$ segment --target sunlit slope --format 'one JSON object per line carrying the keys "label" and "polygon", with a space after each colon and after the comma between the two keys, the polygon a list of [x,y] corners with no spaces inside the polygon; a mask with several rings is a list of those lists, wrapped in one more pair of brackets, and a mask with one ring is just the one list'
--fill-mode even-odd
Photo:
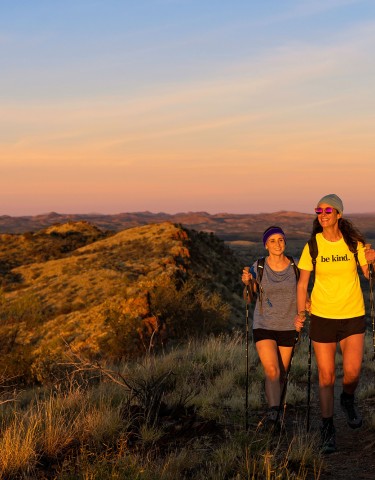
{"label": "sunlit slope", "polygon": [[[166,222],[128,229],[70,252],[66,257],[43,262],[31,263],[14,268],[11,272],[16,280],[2,295],[4,305],[3,314],[3,324],[0,328],[1,340],[9,360],[30,369],[28,375],[40,378],[46,375],[46,370],[53,369],[63,354],[70,350],[92,359],[117,359],[137,355],[149,348],[151,339],[165,342],[172,338],[181,338],[178,316],[184,317],[180,327],[187,330],[189,320],[185,313],[177,309],[191,297],[191,306],[200,298],[198,307],[192,312],[192,333],[197,329],[196,323],[201,309],[203,317],[207,314],[213,327],[217,316],[217,325],[229,327],[236,322],[240,290],[238,282],[240,267],[231,250],[213,235],[187,230],[175,224]],[[186,295],[181,294],[181,285],[185,285]]]}

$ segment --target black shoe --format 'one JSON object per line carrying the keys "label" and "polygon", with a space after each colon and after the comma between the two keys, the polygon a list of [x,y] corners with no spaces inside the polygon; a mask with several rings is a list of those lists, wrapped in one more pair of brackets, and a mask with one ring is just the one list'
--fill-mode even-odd
{"label": "black shoe", "polygon": [[355,405],[354,399],[354,395],[349,396],[342,392],[340,399],[341,408],[345,414],[347,419],[347,423],[350,427],[354,429],[358,428],[362,426],[362,419]]}
{"label": "black shoe", "polygon": [[272,407],[267,410],[267,411],[265,415],[261,421],[260,420],[259,426],[262,426],[271,431],[276,431],[280,429],[280,421],[279,408],[277,407]]}
{"label": "black shoe", "polygon": [[265,420],[266,424],[272,425],[276,425],[276,424],[279,420],[279,411],[280,410],[271,408],[267,411],[266,415],[266,419]]}
{"label": "black shoe", "polygon": [[336,450],[336,443],[335,428],[333,424],[329,424],[321,427],[321,444],[320,449],[321,453],[326,454],[334,453]]}

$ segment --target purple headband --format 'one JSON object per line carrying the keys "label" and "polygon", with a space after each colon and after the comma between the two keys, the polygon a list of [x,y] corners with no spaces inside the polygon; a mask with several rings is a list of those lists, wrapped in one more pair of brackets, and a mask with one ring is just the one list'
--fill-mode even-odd
{"label": "purple headband", "polygon": [[282,229],[280,227],[272,226],[274,227],[270,227],[264,232],[263,237],[263,242],[265,247],[269,237],[275,234],[279,234],[283,236],[284,237],[284,241],[286,242],[286,238],[284,233]]}

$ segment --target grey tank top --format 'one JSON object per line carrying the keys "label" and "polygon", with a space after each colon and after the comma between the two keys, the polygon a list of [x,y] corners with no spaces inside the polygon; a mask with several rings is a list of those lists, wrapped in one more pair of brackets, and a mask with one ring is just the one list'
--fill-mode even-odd
{"label": "grey tank top", "polygon": [[[266,260],[264,266],[264,270],[261,285],[263,290],[262,309],[262,313],[260,307],[260,301],[258,296],[254,311],[253,320],[253,329],[260,328],[270,330],[278,330],[282,331],[295,330],[294,319],[297,312],[296,291],[296,276],[292,265],[281,271],[274,271],[268,265]],[[257,260],[252,267],[257,271]]]}

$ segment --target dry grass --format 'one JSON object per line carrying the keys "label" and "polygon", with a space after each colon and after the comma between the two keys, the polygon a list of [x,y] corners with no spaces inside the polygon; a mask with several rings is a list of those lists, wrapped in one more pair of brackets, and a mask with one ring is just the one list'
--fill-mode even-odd
{"label": "dry grass", "polygon": [[[288,436],[271,436],[266,432],[254,427],[264,407],[263,381],[254,347],[251,343],[249,351],[251,379],[250,388],[250,431],[245,435],[244,422],[245,349],[242,333],[237,333],[199,341],[190,341],[186,347],[176,348],[161,356],[149,356],[139,363],[124,363],[119,370],[118,383],[111,382],[105,377],[96,384],[73,382],[53,391],[45,389],[21,392],[13,402],[0,405],[2,424],[0,435],[0,473],[5,478],[22,478],[48,474],[60,479],[98,479],[127,478],[149,480],[185,478],[194,480],[261,479],[277,480],[314,478],[319,480],[322,464],[315,436],[304,432],[304,422],[296,423],[293,431],[289,431]],[[306,339],[302,339],[294,359],[289,388],[288,405],[303,403],[306,398],[300,398],[300,386],[296,387],[293,369],[296,364],[296,372],[307,368],[305,355]],[[181,423],[173,424],[172,417],[163,417],[162,409],[172,413],[177,407],[184,413],[195,411],[190,429],[184,430]],[[368,385],[359,398],[372,399],[375,394],[372,386]],[[202,433],[194,430],[201,425],[214,427]],[[151,408],[143,408],[154,404],[154,415],[149,415]],[[374,415],[369,418],[368,424],[374,426]]]}
{"label": "dry grass", "polygon": [[[163,324],[163,342],[191,334],[191,320],[202,322],[203,330],[222,330],[236,321],[237,309],[236,302],[242,302],[232,289],[239,267],[224,243],[206,233],[188,232],[177,226],[167,222],[126,230],[77,249],[65,256],[30,264],[30,259],[10,272],[18,279],[9,290],[0,292],[1,313],[0,345],[7,356],[5,360],[17,375],[25,374],[25,381],[55,382],[63,373],[55,366],[63,361],[67,342],[75,352],[82,352],[91,359],[105,358],[111,361],[133,358],[145,352],[151,345],[150,338],[157,323]],[[48,231],[52,239],[54,233],[65,234],[64,225]],[[218,262],[224,268],[216,273]],[[27,243],[35,241],[31,238],[22,240]]]}
{"label": "dry grass", "polygon": [[11,422],[7,425],[3,425],[0,437],[0,476],[6,478],[14,476],[20,473],[28,474],[32,472],[35,468],[38,457],[37,443],[38,437],[38,424],[34,418],[29,418],[29,414],[23,415],[21,412],[15,411]]}
{"label": "dry grass", "polygon": [[[192,341],[185,347],[177,348],[159,357],[148,356],[142,363],[122,364],[118,384],[104,378],[95,385],[73,383],[54,392],[45,390],[21,393],[14,405],[0,405],[3,423],[0,435],[0,465],[3,476],[13,478],[49,472],[59,479],[88,478],[96,479],[125,478],[153,480],[187,478],[196,480],[245,479],[305,479],[307,471],[319,470],[319,455],[311,438],[296,431],[287,444],[280,438],[272,438],[264,432],[255,429],[244,435],[244,408],[245,350],[242,335],[238,333],[199,341]],[[264,405],[262,398],[263,383],[258,371],[258,363],[254,345],[249,345],[250,369],[254,374],[251,378],[251,425],[255,421]],[[174,412],[176,408],[192,415],[192,426],[185,431],[182,423],[164,415],[162,411]],[[151,416],[143,407],[157,401],[160,405]],[[200,426],[208,429],[203,434],[194,430]],[[136,390],[129,390],[129,384]]]}

